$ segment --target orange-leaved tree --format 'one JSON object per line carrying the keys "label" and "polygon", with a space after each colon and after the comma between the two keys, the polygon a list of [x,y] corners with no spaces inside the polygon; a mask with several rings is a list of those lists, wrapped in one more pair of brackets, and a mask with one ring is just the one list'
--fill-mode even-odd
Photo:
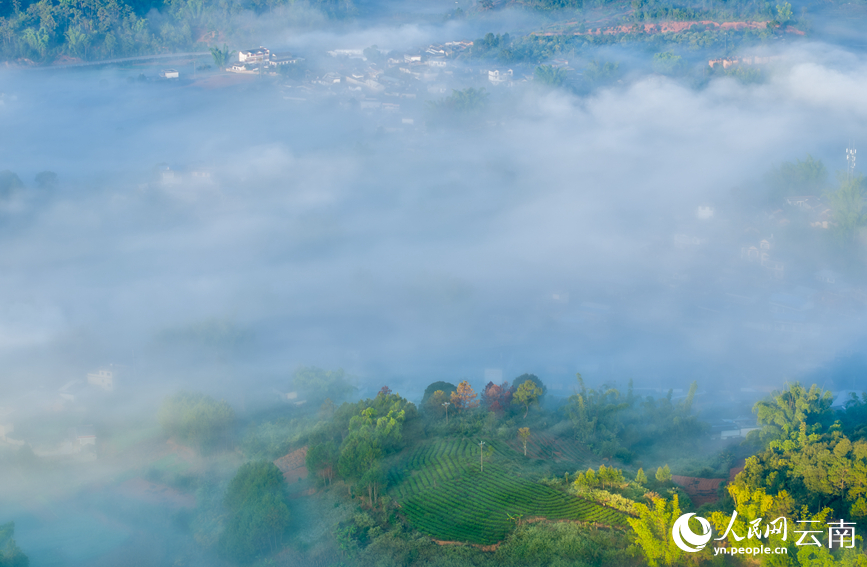
{"label": "orange-leaved tree", "polygon": [[466,380],[459,382],[456,391],[451,393],[451,402],[457,409],[470,409],[478,407],[479,403],[477,399],[478,396]]}

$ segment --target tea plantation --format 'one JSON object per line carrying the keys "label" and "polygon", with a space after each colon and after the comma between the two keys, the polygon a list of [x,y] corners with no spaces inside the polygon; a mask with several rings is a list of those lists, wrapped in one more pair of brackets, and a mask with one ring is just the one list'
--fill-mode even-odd
{"label": "tea plantation", "polygon": [[626,514],[570,495],[523,476],[512,449],[502,443],[492,442],[493,455],[486,457],[484,472],[480,472],[479,447],[467,439],[436,440],[418,448],[402,468],[394,467],[389,473],[389,483],[403,515],[420,531],[436,539],[488,545],[503,540],[519,519],[544,518],[551,520],[575,520],[620,526],[626,525]]}

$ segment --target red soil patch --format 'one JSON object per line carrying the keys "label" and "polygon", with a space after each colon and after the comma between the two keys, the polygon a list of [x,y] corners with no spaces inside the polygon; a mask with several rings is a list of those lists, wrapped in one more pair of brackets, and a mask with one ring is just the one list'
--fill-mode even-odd
{"label": "red soil patch", "polygon": [[51,64],[54,65],[65,65],[81,63],[84,61],[79,58],[72,57],[68,55],[61,55],[54,60]]}
{"label": "red soil patch", "polygon": [[191,495],[185,494],[173,488],[166,485],[154,483],[141,478],[135,478],[122,483],[119,488],[121,492],[130,497],[145,501],[150,503],[170,506],[178,508],[194,508],[196,504],[195,498]]}
{"label": "red soil patch", "polygon": [[307,478],[308,472],[306,465],[307,445],[282,457],[274,461],[274,463],[282,473],[287,483],[297,482],[301,479]]}
{"label": "red soil patch", "polygon": [[[609,35],[621,33],[632,33],[636,30],[641,33],[677,33],[687,30],[693,25],[697,24],[713,26],[717,30],[727,30],[766,29],[768,21],[754,22],[743,21],[739,22],[727,22],[719,23],[712,21],[705,20],[703,21],[692,21],[660,22],[639,24],[637,28],[633,25],[626,25],[601,27],[601,31],[594,30],[585,32],[546,32],[535,34],[546,36],[562,35],[569,33],[576,35]],[[804,32],[787,25],[782,31],[799,35],[805,35]]]}
{"label": "red soil patch", "polygon": [[737,466],[730,469],[729,476],[729,482],[733,482],[737,474],[741,472],[745,469],[745,459],[742,459]]}
{"label": "red soil patch", "polygon": [[709,479],[672,475],[672,481],[682,487],[687,494],[689,495],[695,506],[700,506],[706,503],[715,502],[719,499],[717,492],[720,484],[726,482],[726,479]]}

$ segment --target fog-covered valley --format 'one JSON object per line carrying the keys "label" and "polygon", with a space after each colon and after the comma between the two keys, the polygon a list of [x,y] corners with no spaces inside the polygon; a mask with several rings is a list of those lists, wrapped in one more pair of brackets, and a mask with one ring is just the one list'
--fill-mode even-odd
{"label": "fog-covered valley", "polygon": [[[490,403],[489,386],[512,380],[511,400],[528,373],[544,382],[544,396],[496,419],[455,413],[456,430],[438,432],[451,442],[485,439],[502,452],[519,425],[581,446],[574,461],[538,455],[531,475],[555,477],[583,466],[661,467],[696,478],[702,465],[719,477],[758,449],[736,444],[757,425],[752,405],[790,383],[819,384],[840,412],[846,393],[864,388],[867,235],[861,210],[861,162],[846,162],[846,151],[864,140],[865,54],[818,17],[816,35],[784,32],[764,38],[734,29],[738,73],[714,72],[711,49],[654,51],[626,41],[553,47],[547,59],[504,63],[502,51],[528,49],[527,32],[556,25],[556,17],[505,10],[462,20],[441,7],[381,7],[354,22],[333,23],[315,11],[252,17],[242,28],[252,43],[159,60],[146,58],[110,65],[50,66],[6,65],[0,76],[0,522],[15,521],[15,542],[35,565],[209,565],[262,560],[289,565],[363,565],[368,535],[338,535],[363,511],[379,523],[376,493],[352,485],[350,473],[316,480],[309,454],[339,403],[400,398],[438,428],[443,418],[427,406],[432,383],[468,383]],[[229,481],[244,462],[275,461],[287,480],[291,521],[279,544],[243,561],[225,550]],[[682,423],[707,423],[684,434],[701,466],[659,441],[614,442],[582,433],[575,396],[603,399],[609,384]],[[208,441],[177,429],[166,399],[188,391],[221,401],[233,417]],[[271,65],[240,65],[237,50],[268,43]],[[400,475],[376,481],[397,505],[406,497]],[[635,423],[658,418],[635,405]],[[450,565],[479,564],[449,556]]]}

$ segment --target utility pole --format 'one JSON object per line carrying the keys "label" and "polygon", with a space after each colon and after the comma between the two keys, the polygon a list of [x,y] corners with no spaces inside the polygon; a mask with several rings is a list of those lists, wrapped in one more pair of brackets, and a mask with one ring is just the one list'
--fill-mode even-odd
{"label": "utility pole", "polygon": [[483,465],[484,447],[485,443],[484,441],[480,441],[480,450],[481,448],[480,455],[480,467],[482,473],[483,471]]}
{"label": "utility pole", "polygon": [[447,426],[448,424],[448,408],[450,404],[450,402],[445,402],[442,404],[445,408],[447,421]]}

